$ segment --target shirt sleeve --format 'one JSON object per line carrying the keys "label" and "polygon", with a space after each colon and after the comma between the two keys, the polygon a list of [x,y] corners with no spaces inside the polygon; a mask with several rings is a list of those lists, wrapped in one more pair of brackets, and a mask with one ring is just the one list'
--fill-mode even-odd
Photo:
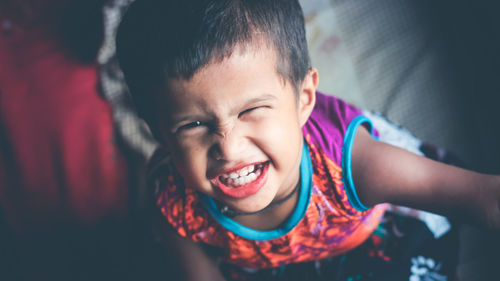
{"label": "shirt sleeve", "polygon": [[[375,138],[379,135],[368,118],[363,115],[361,110],[354,106],[342,100],[335,97],[317,93],[316,97],[317,102],[309,120],[303,128],[304,134],[314,146],[317,151],[326,160],[320,160],[316,161],[317,173],[324,173],[317,169],[326,169],[325,174],[333,181],[334,191],[333,197],[340,202],[340,208],[351,216],[357,216],[368,209],[359,199],[353,182],[351,168],[351,159],[352,147],[355,135],[360,126],[365,126]],[[331,166],[339,167],[336,173],[333,168],[321,168],[321,166],[326,167]]]}

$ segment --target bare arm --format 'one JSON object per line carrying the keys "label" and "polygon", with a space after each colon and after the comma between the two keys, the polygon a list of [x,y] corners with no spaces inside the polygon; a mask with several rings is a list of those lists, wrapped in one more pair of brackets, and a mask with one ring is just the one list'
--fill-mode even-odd
{"label": "bare arm", "polygon": [[213,260],[208,257],[198,244],[179,235],[173,230],[162,215],[158,214],[155,220],[154,233],[163,244],[170,258],[171,264],[168,265],[169,271],[167,280],[201,281],[223,281],[225,280]]}
{"label": "bare arm", "polygon": [[371,206],[379,203],[386,202],[429,211],[494,228],[500,228],[500,177],[496,176],[477,173],[431,160],[414,154],[393,146],[374,140],[364,128],[360,127],[355,138],[352,155],[352,170],[354,183],[361,201],[366,205]]}

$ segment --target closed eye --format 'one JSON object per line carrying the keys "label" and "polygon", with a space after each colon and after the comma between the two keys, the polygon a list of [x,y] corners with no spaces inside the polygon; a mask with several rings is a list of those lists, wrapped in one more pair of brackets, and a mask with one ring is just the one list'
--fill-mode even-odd
{"label": "closed eye", "polygon": [[241,116],[257,109],[261,107],[253,107],[248,109],[247,109],[243,111],[238,114],[238,117],[242,117]]}

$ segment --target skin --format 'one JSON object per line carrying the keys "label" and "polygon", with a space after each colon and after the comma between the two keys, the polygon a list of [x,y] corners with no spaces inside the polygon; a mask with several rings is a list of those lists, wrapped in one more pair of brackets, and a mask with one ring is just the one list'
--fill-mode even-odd
{"label": "skin", "polygon": [[[314,68],[310,69],[296,92],[292,84],[284,79],[277,73],[275,52],[270,48],[247,47],[236,48],[231,56],[220,62],[213,62],[201,69],[190,79],[168,79],[167,90],[160,103],[168,106],[160,113],[161,134],[179,172],[183,177],[186,186],[208,195],[235,210],[245,212],[253,212],[261,210],[273,202],[279,200],[289,194],[299,182],[299,170],[303,141],[302,126],[307,120],[314,106],[318,74]],[[234,198],[222,192],[215,182],[219,175],[257,163],[264,163],[268,165],[267,176],[262,188],[253,194],[239,198]],[[272,229],[282,223],[295,208],[296,196],[274,210],[257,215],[236,217],[237,221],[247,226],[259,229]],[[262,216],[267,217],[263,224]]]}
{"label": "skin", "polygon": [[362,202],[370,206],[386,202],[429,211],[457,219],[461,221],[493,229],[500,229],[500,176],[482,174],[448,165],[423,157],[411,153],[396,147],[374,140],[364,128],[358,131],[355,138],[352,155],[352,167],[353,179],[358,193]]}
{"label": "skin", "polygon": [[[277,72],[275,54],[271,48],[247,48],[236,48],[232,56],[220,62],[213,62],[201,69],[190,79],[171,79],[167,81],[166,92],[158,104],[165,105],[158,115],[163,144],[171,151],[175,165],[183,177],[187,186],[204,193],[238,211],[251,212],[263,209],[273,201],[279,200],[289,194],[299,182],[299,170],[303,141],[301,128],[307,120],[315,104],[315,93],[319,78],[317,70],[311,67],[296,92],[291,83],[283,79]],[[168,251],[174,251],[180,262],[177,267],[178,277],[183,280],[211,281],[224,280],[217,267],[198,245],[179,236],[163,219],[159,219],[154,231],[162,238]],[[253,163],[269,162],[267,179],[263,187],[256,193],[244,198],[231,198],[221,193],[213,182],[214,175]],[[236,217],[235,220],[249,227],[262,230],[273,229],[282,223],[294,209],[297,199],[297,194],[276,208],[258,215]]]}
{"label": "skin", "polygon": [[[185,181],[186,186],[204,193],[238,211],[251,212],[260,210],[290,193],[299,181],[299,168],[303,138],[301,128],[307,120],[314,106],[316,88],[319,80],[317,70],[311,68],[295,94],[291,84],[283,79],[276,71],[275,55],[270,48],[236,48],[232,56],[220,62],[213,62],[201,69],[190,80],[168,79],[165,93],[159,102],[163,107],[158,114],[163,143],[171,153],[175,164]],[[362,202],[369,206],[387,202],[435,212],[493,228],[500,228],[500,177],[481,174],[442,164],[374,140],[365,129],[361,128],[356,134],[352,155],[352,169],[355,186]],[[159,237],[167,237],[169,248],[179,253],[180,267],[186,280],[224,280],[214,263],[195,243],[179,237],[162,218],[158,224]],[[241,198],[232,198],[222,194],[213,181],[214,176],[234,168],[261,162],[269,163],[268,179],[263,187],[257,193]],[[276,228],[288,217],[295,207],[297,196],[277,208],[257,215],[236,217],[237,221],[251,228],[264,230]]]}
{"label": "skin", "polygon": [[166,221],[163,215],[158,210],[154,210],[151,215],[153,219],[153,232],[158,240],[164,248],[168,261],[165,267],[165,271],[170,280],[201,281],[221,281],[225,280],[212,258],[207,255],[198,245],[192,241],[178,235]]}

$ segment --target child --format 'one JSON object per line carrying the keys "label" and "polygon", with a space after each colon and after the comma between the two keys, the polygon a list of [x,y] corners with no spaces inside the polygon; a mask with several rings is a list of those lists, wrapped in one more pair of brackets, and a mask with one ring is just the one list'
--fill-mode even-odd
{"label": "child", "polygon": [[[129,9],[120,27],[117,42],[119,59],[139,113],[147,122],[162,148],[152,160],[152,177],[156,185],[156,201],[171,229],[182,237],[213,246],[221,253],[227,278],[236,278],[243,272],[256,276],[257,269],[281,269],[285,265],[330,259],[351,252],[365,242],[379,225],[388,206],[385,202],[417,208],[481,223],[494,228],[500,228],[500,177],[480,174],[432,161],[376,140],[378,133],[368,118],[362,115],[360,110],[336,98],[316,92],[319,79],[318,71],[310,66],[305,36],[302,11],[296,0],[206,0],[172,1],[137,0]],[[202,273],[206,260],[190,245],[180,246],[180,259],[198,258],[199,264],[190,259],[187,265]],[[213,276],[220,276],[212,271],[213,275],[201,275],[208,280]],[[184,244],[184,239],[170,238]]]}

